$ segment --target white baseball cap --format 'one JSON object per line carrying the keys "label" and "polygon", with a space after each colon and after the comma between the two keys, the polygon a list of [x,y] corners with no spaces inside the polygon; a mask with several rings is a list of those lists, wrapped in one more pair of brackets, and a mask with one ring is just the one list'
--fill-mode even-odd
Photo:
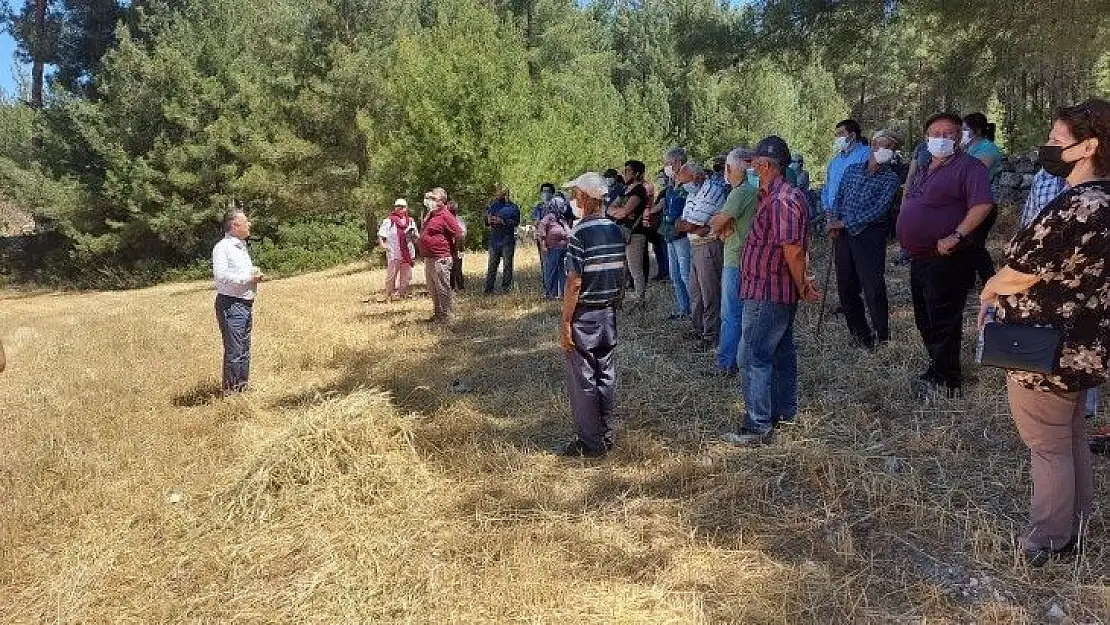
{"label": "white baseball cap", "polygon": [[566,188],[575,188],[579,189],[591,197],[597,199],[604,199],[608,191],[608,185],[604,177],[595,172],[585,172],[574,180],[568,182],[563,185]]}
{"label": "white baseball cap", "polygon": [[398,198],[394,203],[395,208],[397,206],[406,207],[406,209],[408,205],[406,200],[402,198]]}

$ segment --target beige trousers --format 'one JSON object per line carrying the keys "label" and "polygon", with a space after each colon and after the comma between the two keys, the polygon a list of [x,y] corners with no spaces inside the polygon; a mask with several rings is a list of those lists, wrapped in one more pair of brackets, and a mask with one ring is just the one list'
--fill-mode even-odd
{"label": "beige trousers", "polygon": [[1091,456],[1085,427],[1084,412],[1086,391],[1075,393],[1052,393],[1030,390],[1008,378],[1007,388],[1012,417],[1022,439],[1030,450],[1033,490],[1030,517],[1023,539],[1025,549],[1045,547],[1057,550],[1079,533],[1081,520],[1085,522],[1092,509],[1094,482]]}

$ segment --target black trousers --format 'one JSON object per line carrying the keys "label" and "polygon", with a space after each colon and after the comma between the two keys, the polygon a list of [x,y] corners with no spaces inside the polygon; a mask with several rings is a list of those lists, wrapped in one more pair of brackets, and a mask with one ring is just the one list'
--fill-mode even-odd
{"label": "black trousers", "polygon": [[997,220],[998,214],[997,206],[994,206],[984,222],[971,233],[969,238],[976,244],[975,257],[975,267],[978,280],[981,284],[985,284],[995,273],[995,268],[993,260],[987,247],[987,241],[990,233]]}
{"label": "black trousers", "polygon": [[[836,240],[835,247],[836,272],[839,300],[851,335],[862,344],[871,347],[876,340],[884,342],[889,340],[889,315],[887,289],[885,279],[887,222],[872,223],[858,234],[852,235],[843,230]],[[872,320],[869,326],[864,307]]]}
{"label": "black trousers", "polygon": [[960,363],[964,308],[968,294],[975,281],[977,246],[972,244],[949,255],[911,259],[910,270],[911,291],[916,323],[929,356],[930,364],[924,377],[930,382],[954,389],[962,387],[962,375]]}

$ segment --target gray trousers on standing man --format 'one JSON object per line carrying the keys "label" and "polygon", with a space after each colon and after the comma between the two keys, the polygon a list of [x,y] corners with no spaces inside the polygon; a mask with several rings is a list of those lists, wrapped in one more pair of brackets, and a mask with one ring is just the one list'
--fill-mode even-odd
{"label": "gray trousers on standing man", "polygon": [[575,312],[572,321],[572,333],[575,349],[565,353],[565,363],[566,378],[573,414],[575,419],[578,439],[593,452],[607,452],[613,445],[615,425],[614,415],[616,376],[614,355],[617,339],[614,310],[610,307],[592,308],[580,306]]}
{"label": "gray trousers on standing man", "polygon": [[222,338],[224,350],[222,382],[222,390],[225,395],[241,392],[247,389],[250,363],[250,343],[252,324],[252,313],[253,301],[220,294],[216,298],[215,305],[216,315]]}
{"label": "gray trousers on standing man", "polygon": [[717,343],[719,337],[721,320],[721,280],[723,268],[723,243],[717,239],[708,240],[704,239],[691,241],[691,268],[689,289],[692,306],[692,318],[694,330],[707,342]]}

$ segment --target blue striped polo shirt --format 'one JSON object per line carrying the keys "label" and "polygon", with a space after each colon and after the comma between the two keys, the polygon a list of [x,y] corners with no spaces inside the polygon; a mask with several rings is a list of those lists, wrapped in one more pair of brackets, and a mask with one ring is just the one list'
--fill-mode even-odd
{"label": "blue striped polo shirt", "polygon": [[625,244],[623,232],[613,221],[604,217],[595,217],[582,220],[572,229],[565,259],[566,272],[581,275],[582,283],[577,303],[589,306],[606,306],[614,304],[618,297],[625,272]]}

